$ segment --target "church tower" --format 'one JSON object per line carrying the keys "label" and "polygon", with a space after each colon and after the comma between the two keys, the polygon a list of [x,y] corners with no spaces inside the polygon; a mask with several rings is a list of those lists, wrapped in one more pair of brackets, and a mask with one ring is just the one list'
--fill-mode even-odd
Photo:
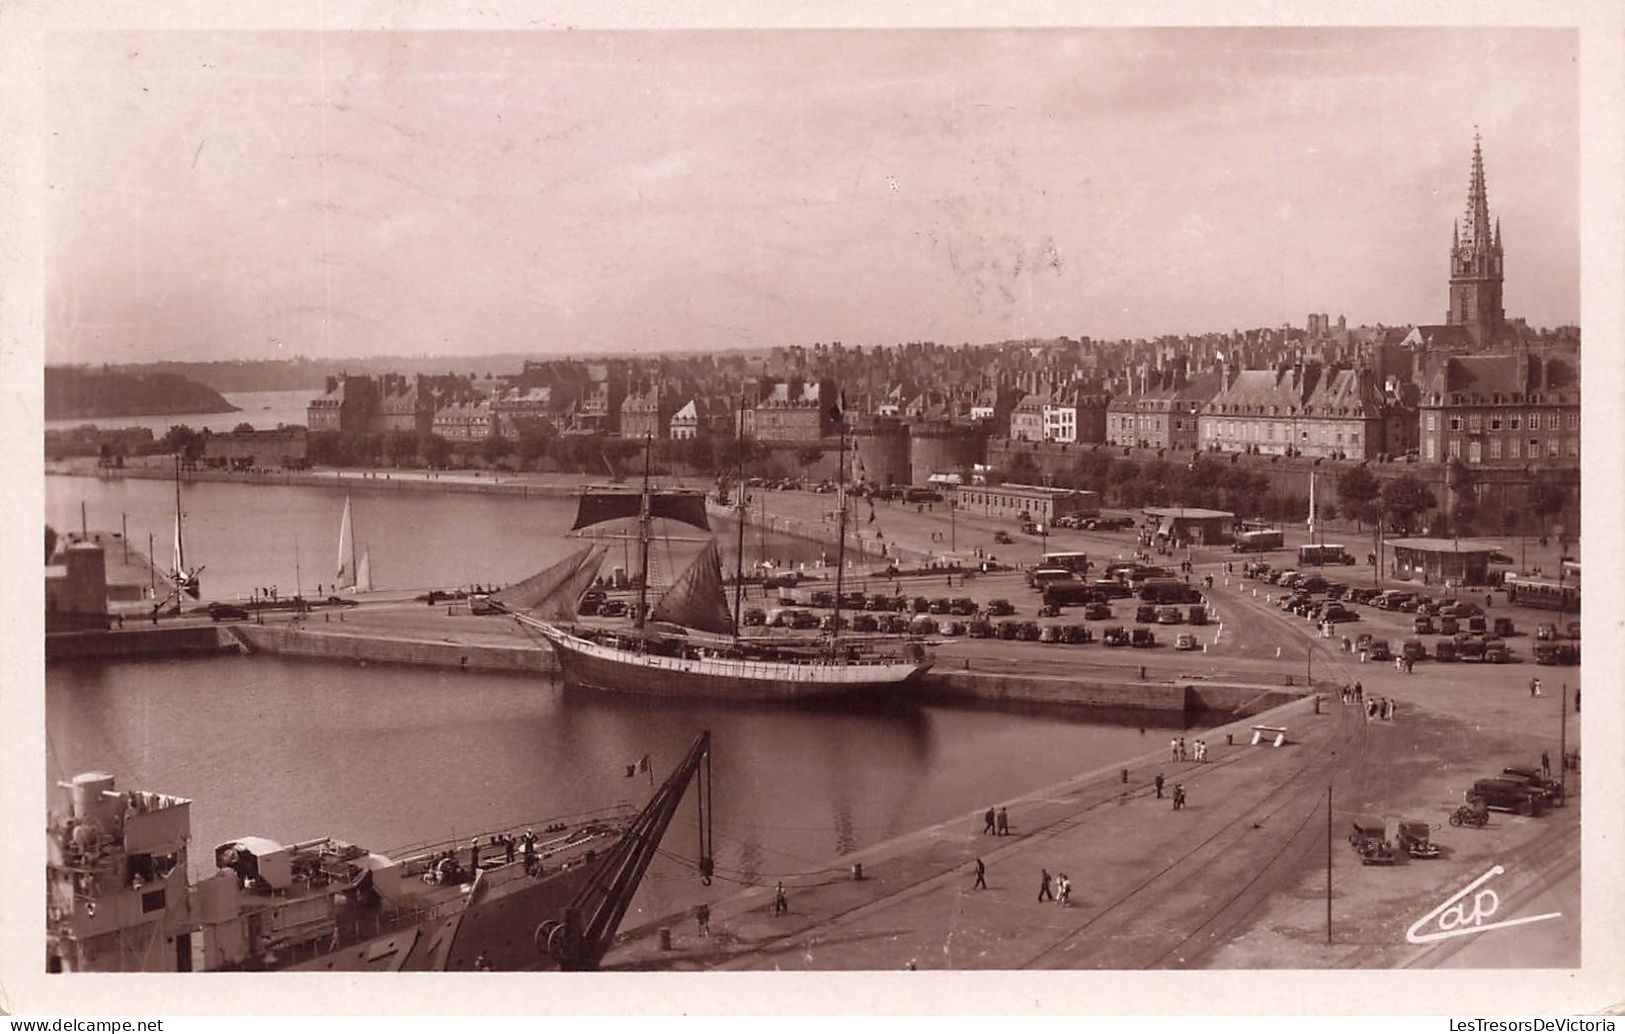
{"label": "church tower", "polygon": [[1503,280],[1503,251],[1498,221],[1492,226],[1489,213],[1480,138],[1475,131],[1470,181],[1464,222],[1455,223],[1451,253],[1450,298],[1446,323],[1465,327],[1476,347],[1490,347],[1500,335],[1504,319],[1502,300]]}

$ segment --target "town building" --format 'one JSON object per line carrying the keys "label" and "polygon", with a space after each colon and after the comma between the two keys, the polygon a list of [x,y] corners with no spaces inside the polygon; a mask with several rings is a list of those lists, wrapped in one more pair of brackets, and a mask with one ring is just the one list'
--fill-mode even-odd
{"label": "town building", "polygon": [[1369,370],[1301,363],[1268,369],[1223,371],[1221,388],[1203,408],[1199,417],[1200,442],[1204,450],[1365,460],[1379,457],[1385,451],[1386,401]]}
{"label": "town building", "polygon": [[294,470],[305,469],[308,465],[307,445],[308,435],[304,428],[207,434],[204,440],[203,462],[206,467],[238,470],[280,468]]}
{"label": "town building", "polygon": [[983,485],[961,485],[953,488],[956,510],[991,517],[1029,520],[1047,527],[1060,517],[1070,515],[1093,516],[1099,513],[1100,499],[1097,492],[1017,484]]}
{"label": "town building", "polygon": [[1154,376],[1148,373],[1141,376],[1139,390],[1114,398],[1108,407],[1106,437],[1112,444],[1130,447],[1196,451],[1200,447],[1199,414],[1219,390],[1222,382],[1219,371],[1204,371],[1189,377],[1181,364],[1171,368],[1164,367]]}
{"label": "town building", "polygon": [[380,380],[378,430],[400,433],[425,434],[431,430],[434,416],[436,399],[434,390],[422,375],[409,378],[395,374],[386,374]]}
{"label": "town building", "polygon": [[1209,545],[1231,541],[1236,515],[1225,511],[1197,508],[1145,508],[1142,512],[1153,520],[1156,526],[1155,535],[1182,544]]}
{"label": "town building", "polygon": [[1421,458],[1426,462],[1462,461],[1470,466],[1524,467],[1579,466],[1581,449],[1580,366],[1577,355],[1545,350],[1520,349],[1506,354],[1485,355],[1429,356],[1424,362],[1420,388]]}
{"label": "town building", "polygon": [[1448,581],[1453,586],[1473,586],[1487,584],[1491,556],[1502,548],[1499,544],[1466,539],[1417,537],[1388,540],[1386,544],[1392,551],[1392,574],[1395,578],[1419,582],[1425,585],[1441,585]]}
{"label": "town building", "polygon": [[649,385],[641,391],[627,395],[622,401],[620,409],[620,433],[623,438],[638,440],[646,438],[665,438],[669,432],[672,413],[669,399],[658,385]]}
{"label": "town building", "polygon": [[1045,440],[1045,409],[1049,402],[1047,396],[1039,393],[1029,393],[1021,398],[1011,411],[1009,436],[1012,441],[1038,442]]}
{"label": "town building", "polygon": [[834,382],[826,379],[806,380],[795,378],[771,381],[764,385],[756,405],[751,411],[748,433],[758,441],[788,443],[817,443],[833,430],[833,421],[838,405],[838,393]]}
{"label": "town building", "polygon": [[701,413],[697,399],[690,399],[672,415],[669,424],[669,437],[673,440],[691,440],[707,436],[709,432],[709,423]]}
{"label": "town building", "polygon": [[379,406],[378,384],[370,377],[345,375],[326,377],[324,393],[307,404],[307,428],[312,432],[366,432],[374,430]]}
{"label": "town building", "polygon": [[436,411],[433,423],[433,433],[449,441],[481,441],[492,436],[494,427],[490,401],[482,400],[462,400],[444,404]]}
{"label": "town building", "polygon": [[553,409],[554,391],[550,385],[514,386],[497,393],[490,401],[490,411],[494,435],[506,438],[518,438],[527,428],[544,427],[556,431],[555,414]]}

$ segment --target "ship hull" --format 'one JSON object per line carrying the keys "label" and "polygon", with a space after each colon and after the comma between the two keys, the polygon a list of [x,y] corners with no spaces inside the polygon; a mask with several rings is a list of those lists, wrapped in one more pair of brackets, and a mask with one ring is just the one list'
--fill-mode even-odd
{"label": "ship hull", "polygon": [[925,662],[898,662],[842,664],[753,661],[722,657],[688,658],[651,655],[610,647],[575,637],[553,626],[537,624],[554,649],[566,684],[597,690],[669,697],[740,699],[789,701],[898,690],[912,684],[931,666]]}

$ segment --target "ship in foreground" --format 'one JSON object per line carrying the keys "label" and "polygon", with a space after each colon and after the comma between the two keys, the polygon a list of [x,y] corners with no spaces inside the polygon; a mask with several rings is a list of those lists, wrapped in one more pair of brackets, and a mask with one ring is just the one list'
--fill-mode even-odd
{"label": "ship in foreground", "polygon": [[[843,636],[839,602],[844,589],[846,504],[843,437],[834,613],[828,637],[805,638],[768,634],[744,636],[739,623],[743,549],[735,576],[735,601],[731,614],[726,600],[716,539],[711,534],[703,493],[653,490],[649,484],[647,452],[642,492],[591,490],[582,493],[573,532],[588,532],[616,522],[636,521],[639,562],[631,628],[580,623],[577,615],[581,598],[595,582],[608,547],[598,540],[531,578],[493,596],[492,603],[544,638],[554,651],[566,684],[601,690],[674,697],[775,700],[812,699],[899,689],[916,681],[931,666],[920,639],[882,635]],[[685,525],[707,533],[697,557],[650,609],[647,601],[653,524],[657,520]],[[744,527],[744,481],[740,479],[740,529]]]}
{"label": "ship in foreground", "polygon": [[69,793],[69,810],[52,820],[48,833],[47,971],[52,972],[305,971],[584,970],[598,967],[691,780],[700,806],[698,869],[703,883],[711,881],[710,735],[702,733],[643,809],[550,822],[512,842],[481,836],[482,847],[428,843],[395,859],[327,836],[286,846],[263,837],[238,837],[214,848],[215,874],[192,885],[187,876],[191,800],[146,791],[117,791],[106,773],[87,773],[61,784]]}

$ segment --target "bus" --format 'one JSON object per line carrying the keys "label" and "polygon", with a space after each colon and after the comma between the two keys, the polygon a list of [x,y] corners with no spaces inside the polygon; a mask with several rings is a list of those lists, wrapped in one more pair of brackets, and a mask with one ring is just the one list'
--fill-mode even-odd
{"label": "bus", "polygon": [[1142,584],[1138,595],[1143,602],[1159,605],[1166,605],[1202,602],[1201,593],[1192,586],[1180,580],[1171,578],[1149,578]]}
{"label": "bus", "polygon": [[1343,545],[1333,544],[1322,544],[1320,545],[1306,545],[1298,547],[1298,562],[1300,566],[1322,566],[1332,564],[1353,565],[1356,561]]}
{"label": "bus", "polygon": [[1038,568],[1058,568],[1068,570],[1079,576],[1087,574],[1090,568],[1087,554],[1083,552],[1053,552],[1044,554],[1038,564]]}
{"label": "bus", "polygon": [[1531,577],[1508,572],[1502,582],[1510,602],[1519,605],[1553,610],[1578,612],[1580,608],[1580,587],[1578,581],[1570,583]]}
{"label": "bus", "polygon": [[1237,553],[1262,552],[1284,548],[1283,532],[1278,529],[1243,531],[1237,534],[1231,550]]}

